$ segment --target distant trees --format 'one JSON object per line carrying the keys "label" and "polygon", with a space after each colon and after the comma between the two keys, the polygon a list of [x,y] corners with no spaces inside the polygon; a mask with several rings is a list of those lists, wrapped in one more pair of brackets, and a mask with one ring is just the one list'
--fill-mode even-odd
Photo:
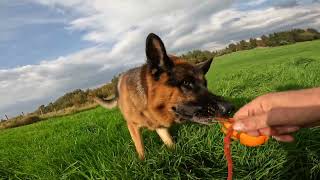
{"label": "distant trees", "polygon": [[190,51],[185,54],[182,55],[182,57],[189,60],[190,62],[195,63],[201,62],[212,58],[216,56],[216,52],[213,51],[211,52],[207,50],[203,51],[199,50],[192,50],[194,51]]}
{"label": "distant trees", "polygon": [[257,44],[257,40],[254,38],[250,38],[249,43],[249,49],[252,49],[257,47],[258,45]]}
{"label": "distant trees", "polygon": [[294,31],[294,38],[295,42],[312,41],[310,40],[320,39],[320,34],[317,30],[309,28],[310,29],[307,29],[303,31],[302,31],[298,29]]}
{"label": "distant trees", "polygon": [[234,52],[237,51],[237,47],[234,43],[230,43],[232,44],[229,44],[227,48],[230,52]]}
{"label": "distant trees", "polygon": [[84,104],[92,102],[91,96],[106,97],[110,96],[110,95],[114,94],[115,87],[119,78],[116,76],[114,76],[110,83],[106,83],[106,84],[98,88],[90,90],[90,89],[85,90],[77,89],[71,92],[69,92],[58,98],[55,102],[50,102],[47,106],[43,105],[39,106],[37,110],[33,113],[40,115],[45,114],[50,112],[54,112],[60,110],[65,109],[69,107],[78,107]]}
{"label": "distant trees", "polygon": [[269,37],[264,36],[263,40],[265,41],[267,46],[271,46],[271,47],[284,45],[291,44],[297,42],[309,41],[313,40],[320,39],[320,34],[317,30],[309,28],[310,29],[294,29],[290,31],[286,31],[273,33],[268,36]]}
{"label": "distant trees", "polygon": [[263,35],[258,38],[251,38],[248,40],[242,40],[236,43],[231,43],[225,48],[218,51],[205,51],[197,50],[189,51],[181,56],[191,62],[195,63],[203,61],[216,56],[220,56],[226,54],[238,51],[247,50],[259,47],[272,47],[285,45],[292,44],[298,42],[309,41],[313,40],[320,39],[320,33],[315,29],[309,28],[307,29],[295,29],[287,31],[277,32],[267,35]]}
{"label": "distant trees", "polygon": [[36,111],[37,114],[45,114],[51,112],[57,111],[58,110],[68,108],[66,107],[77,106],[86,103],[88,100],[88,96],[87,98],[88,92],[89,91],[84,91],[80,89],[77,89],[73,91],[68,93],[67,93],[59,98],[54,102],[50,102],[47,106],[43,105],[39,106],[37,110]]}

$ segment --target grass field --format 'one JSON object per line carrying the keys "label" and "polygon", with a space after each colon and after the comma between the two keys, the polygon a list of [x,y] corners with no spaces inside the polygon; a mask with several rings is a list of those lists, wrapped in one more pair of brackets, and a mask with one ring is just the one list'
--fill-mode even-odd
{"label": "grass field", "polygon": [[[118,110],[106,110],[101,107],[67,116],[51,119],[30,125],[0,131],[0,179],[103,179],[107,178],[114,179],[225,179],[227,175],[227,168],[223,153],[223,135],[220,131],[220,125],[207,126],[192,124],[186,124],[173,127],[172,132],[177,143],[175,150],[168,150],[162,143],[156,133],[144,130],[143,134],[146,150],[146,161],[139,161],[124,121]],[[320,86],[320,40],[273,48],[256,49],[248,51],[244,51],[218,57],[207,75],[209,88],[217,94],[224,96],[236,104],[238,108],[255,97],[268,92],[296,89]],[[320,179],[320,129],[303,129],[295,135],[298,140],[294,143],[279,143],[273,140],[258,148],[248,148],[241,145],[237,142],[232,142],[232,151],[234,163],[234,179]]]}

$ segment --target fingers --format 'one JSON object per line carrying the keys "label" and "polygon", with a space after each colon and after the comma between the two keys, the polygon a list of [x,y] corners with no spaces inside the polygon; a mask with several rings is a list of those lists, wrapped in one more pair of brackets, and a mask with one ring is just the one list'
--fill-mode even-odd
{"label": "fingers", "polygon": [[246,132],[260,129],[264,128],[269,127],[267,123],[267,114],[265,113],[257,115],[253,116],[250,116],[245,119],[236,120],[234,124],[233,125],[233,129],[237,131],[242,131]]}
{"label": "fingers", "polygon": [[274,131],[275,132],[269,135],[278,135],[289,134],[297,131],[301,128],[298,126],[281,126],[283,127],[279,126],[281,127],[274,127],[272,128]]}
{"label": "fingers", "polygon": [[298,131],[300,128],[297,126],[278,126],[280,127],[264,128],[260,129],[251,131],[247,131],[246,133],[251,136],[259,136],[263,135],[268,136],[276,136],[288,134]]}
{"label": "fingers", "polygon": [[260,135],[273,136],[284,135],[292,133],[298,131],[300,128],[297,126],[278,126],[280,127],[264,128],[258,130],[260,134]]}
{"label": "fingers", "polygon": [[270,128],[266,128],[262,130],[256,131],[250,131],[246,133],[249,135],[254,136],[258,136],[262,135],[271,136],[276,140],[282,142],[292,142],[294,141],[294,137],[291,135],[285,133],[291,133],[296,131],[300,128],[295,127],[291,127],[289,128],[280,128],[278,132],[275,131]]}
{"label": "fingers", "polygon": [[265,112],[270,110],[271,106],[270,105],[271,96],[274,96],[270,94],[265,94],[267,95],[260,96],[256,98],[249,103],[245,105],[241,108],[235,113],[234,118],[239,119],[245,118],[246,117],[251,116]]}
{"label": "fingers", "polygon": [[263,129],[254,130],[246,132],[248,135],[257,137],[258,136],[264,135],[266,136],[279,135],[276,130],[275,130],[271,128],[261,128]]}
{"label": "fingers", "polygon": [[255,131],[249,131],[245,133],[251,136],[255,136],[256,137],[261,135],[259,131],[257,130],[253,130]]}
{"label": "fingers", "polygon": [[276,130],[275,130],[272,128],[263,128],[258,130],[260,133],[261,134],[266,136],[279,135]]}
{"label": "fingers", "polygon": [[241,132],[245,132],[249,135],[254,136],[258,136],[262,135],[271,136],[275,139],[282,142],[290,142],[294,141],[294,137],[290,134],[299,130],[299,127],[314,127],[320,125],[320,106],[296,107],[272,107],[265,104],[261,104],[259,100],[255,100],[242,107],[234,116],[235,122],[233,125],[233,129]]}
{"label": "fingers", "polygon": [[304,113],[300,111],[302,111],[301,109],[293,108],[274,108],[276,109],[271,109],[270,111],[252,116],[247,116],[246,118],[237,120],[235,122],[233,128],[238,131],[246,131],[244,132],[255,130],[271,127],[278,126],[301,126],[307,118],[309,116]]}
{"label": "fingers", "polygon": [[234,118],[239,119],[246,117],[250,116],[249,115],[249,112],[250,104],[248,104],[246,105],[241,108],[234,114]]}
{"label": "fingers", "polygon": [[294,141],[294,137],[291,135],[281,135],[277,136],[271,136],[278,141],[283,142],[293,142]]}

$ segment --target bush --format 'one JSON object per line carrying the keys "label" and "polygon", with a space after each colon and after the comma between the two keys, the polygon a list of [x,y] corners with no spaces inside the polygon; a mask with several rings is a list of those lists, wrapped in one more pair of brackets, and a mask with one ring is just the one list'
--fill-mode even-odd
{"label": "bush", "polygon": [[29,116],[21,117],[10,120],[0,123],[0,129],[4,129],[9,128],[17,127],[30,124],[40,121],[41,121],[41,118],[38,116],[33,115]]}

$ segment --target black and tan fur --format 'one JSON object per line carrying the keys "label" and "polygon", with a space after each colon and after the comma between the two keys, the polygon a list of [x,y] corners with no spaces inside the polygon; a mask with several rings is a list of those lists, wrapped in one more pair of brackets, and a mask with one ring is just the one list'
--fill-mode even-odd
{"label": "black and tan fur", "polygon": [[163,141],[169,147],[173,147],[174,143],[168,129],[175,123],[179,123],[185,121],[192,121],[200,123],[206,123],[214,116],[227,114],[231,109],[232,105],[221,98],[208,91],[206,84],[205,73],[210,69],[211,60],[195,65],[190,64],[178,57],[167,55],[166,50],[162,41],[157,35],[150,33],[146,40],[146,51],[147,63],[139,67],[127,71],[120,76],[117,86],[118,96],[113,99],[106,101],[95,97],[96,102],[105,107],[110,108],[118,105],[127,123],[128,128],[135,145],[139,158],[144,159],[144,147],[142,138],[139,130],[143,127],[151,130],[155,130]]}

